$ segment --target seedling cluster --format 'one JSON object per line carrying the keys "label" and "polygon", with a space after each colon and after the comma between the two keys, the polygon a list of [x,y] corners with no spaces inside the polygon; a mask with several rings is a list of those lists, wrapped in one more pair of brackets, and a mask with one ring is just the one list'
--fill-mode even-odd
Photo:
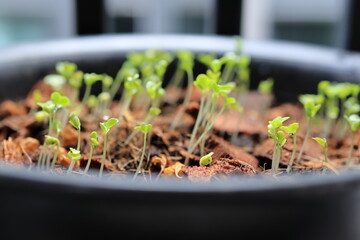
{"label": "seedling cluster", "polygon": [[[237,130],[245,113],[242,106],[250,90],[250,57],[243,54],[241,41],[237,37],[235,51],[219,56],[209,53],[195,54],[189,51],[183,50],[172,53],[152,49],[142,52],[130,52],[114,78],[106,74],[92,73],[85,73],[79,70],[76,64],[71,62],[60,62],[55,65],[56,73],[45,76],[44,81],[53,91],[49,99],[36,89],[32,95],[34,104],[29,112],[38,122],[42,122],[47,128],[37,163],[38,167],[41,171],[52,171],[57,165],[60,156],[64,149],[62,145],[62,137],[69,123],[77,132],[77,145],[67,148],[68,174],[79,173],[85,176],[91,175],[89,170],[95,160],[101,162],[97,177],[102,178],[107,163],[112,163],[118,155],[113,154],[127,148],[137,149],[137,154],[126,156],[133,158],[132,169],[134,179],[151,169],[151,158],[154,154],[151,148],[152,130],[160,127],[162,132],[179,132],[186,139],[181,147],[186,149],[181,158],[177,157],[181,163],[187,166],[198,165],[207,168],[212,166],[214,152],[207,147],[207,140],[214,130],[214,126],[224,117],[223,128],[218,135],[224,136],[228,118],[223,115],[236,113]],[[349,131],[351,138],[351,144],[345,166],[350,167],[354,164],[353,155],[355,147],[355,137],[360,125],[358,96],[360,91],[360,86],[356,84],[321,81],[318,86],[318,93],[300,95],[298,101],[302,103],[306,122],[301,126],[296,122],[284,125],[291,118],[279,116],[268,122],[267,134],[273,141],[271,172],[274,176],[279,173],[283,149],[290,138],[291,156],[287,164],[286,172],[294,171],[294,165],[304,161],[304,152],[311,137],[322,146],[324,153],[323,171],[329,166],[328,155],[328,139],[334,138],[343,139]],[[264,96],[271,97],[275,82],[271,77],[258,83],[257,91]],[[182,121],[192,101],[197,102],[197,112],[194,116],[194,124],[190,127],[184,126]],[[172,108],[173,120],[166,126],[159,126],[156,121],[161,114],[168,114],[167,104]],[[186,86],[183,97],[177,102],[171,98],[164,104],[164,97],[169,96],[173,90]],[[195,75],[193,66],[200,63],[207,68],[203,73]],[[175,64],[175,72],[168,83],[166,78],[170,64]],[[271,106],[270,97],[262,109],[261,117]],[[79,161],[87,160],[84,170],[78,170]],[[316,132],[321,137],[314,137],[313,129],[320,126],[321,130]],[[231,141],[237,140],[238,130],[231,137]],[[301,145],[299,153],[296,146],[300,137]],[[193,100],[194,92],[199,94],[199,100]],[[305,136],[299,134],[300,126],[305,132]],[[100,89],[100,93],[94,95],[95,89]],[[130,169],[125,164],[121,169]],[[189,134],[182,133],[185,128]],[[121,134],[122,139],[115,138]],[[162,170],[167,164],[163,162]]]}

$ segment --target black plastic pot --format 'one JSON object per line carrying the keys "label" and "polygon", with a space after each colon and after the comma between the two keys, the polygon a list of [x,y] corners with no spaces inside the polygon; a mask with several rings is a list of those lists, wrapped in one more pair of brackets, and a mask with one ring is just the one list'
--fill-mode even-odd
{"label": "black plastic pot", "polygon": [[[196,184],[185,181],[162,180],[144,183],[116,179],[102,180],[44,175],[31,171],[0,166],[0,239],[76,239],[95,238],[108,239],[129,236],[135,238],[200,239],[327,239],[360,239],[360,172],[345,172],[339,175],[307,176],[296,176],[277,181],[273,179],[257,177],[241,177],[227,181],[210,184]],[[0,51],[0,99],[23,97],[34,83],[54,68],[56,62],[62,60],[75,61],[83,71],[115,74],[128,51],[143,50],[151,48],[159,48],[171,51],[182,49],[188,49],[197,52],[212,52],[220,54],[233,49],[233,42],[231,38],[195,36],[171,36],[126,35],[118,36],[92,37],[18,46]],[[318,81],[326,79],[337,81],[359,81],[360,75],[358,69],[360,57],[355,54],[340,52],[336,50],[279,42],[244,42],[244,52],[252,56],[252,83],[255,88],[258,81],[270,76],[276,80],[275,89],[278,99],[283,101],[296,100],[299,93],[314,92]],[[199,65],[197,71],[202,71]]]}

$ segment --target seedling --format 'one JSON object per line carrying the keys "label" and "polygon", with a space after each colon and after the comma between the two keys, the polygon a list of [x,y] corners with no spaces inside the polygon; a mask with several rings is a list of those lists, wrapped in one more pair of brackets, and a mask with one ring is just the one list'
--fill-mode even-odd
{"label": "seedling", "polygon": [[[323,172],[324,174],[326,170],[326,166],[328,163],[328,146],[326,138],[324,138],[314,137],[313,139],[321,145],[324,151],[324,156],[323,168]],[[324,165],[324,161],[325,163]]]}
{"label": "seedling", "polygon": [[74,114],[72,114],[71,113],[69,122],[78,132],[78,141],[76,150],[80,151],[81,139],[81,123],[79,117]]}
{"label": "seedling", "polygon": [[143,160],[145,155],[146,145],[147,135],[152,129],[152,125],[150,124],[143,123],[140,125],[133,128],[136,130],[140,130],[143,134],[144,135],[143,142],[143,146],[141,155],[140,160],[140,161],[136,170],[135,174],[133,178],[133,180],[135,180],[139,172],[141,171],[142,167]]}
{"label": "seedling", "polygon": [[316,99],[316,97],[308,95],[301,95],[299,100],[303,103],[307,121],[307,128],[305,137],[298,156],[298,162],[300,162],[302,158],[303,152],[305,148],[306,144],[307,141],[310,136],[312,128],[312,123],[314,118],[321,107],[321,104],[317,104],[313,102],[318,102],[321,100]]}
{"label": "seedling", "polygon": [[282,130],[283,130],[289,134],[293,137],[293,146],[291,158],[288,164],[286,172],[288,173],[291,171],[293,163],[295,158],[296,150],[297,140],[296,135],[298,131],[299,127],[299,124],[297,123],[293,123],[287,126],[283,126],[279,128]]}
{"label": "seedling", "polygon": [[263,80],[261,81],[258,86],[258,92],[262,93],[266,99],[264,106],[263,110],[262,108],[262,113],[265,113],[269,108],[271,104],[271,94],[273,90],[274,80],[271,78],[267,78],[269,79]]}
{"label": "seedling", "polygon": [[88,101],[89,95],[90,97],[92,85],[99,81],[103,79],[103,75],[92,73],[85,73],[84,76],[84,81],[86,86],[85,91],[80,107],[80,112],[79,112],[80,114],[82,110],[85,105],[85,103]]}
{"label": "seedling", "polygon": [[88,172],[92,159],[93,154],[93,150],[99,145],[97,132],[93,131],[94,132],[91,132],[90,136],[91,144],[90,151],[88,159],[87,164],[84,171],[84,175]]}
{"label": "seedling", "polygon": [[46,76],[45,75],[44,82],[51,86],[54,91],[60,91],[62,87],[63,87],[66,82],[66,78],[63,77],[63,76],[56,74],[50,74]]}
{"label": "seedling", "polygon": [[251,62],[251,58],[249,56],[243,55],[239,57],[238,67],[237,76],[239,80],[241,89],[241,92],[245,93],[246,95],[249,90],[250,84],[250,71],[249,67]]}
{"label": "seedling", "polygon": [[[45,138],[45,143],[47,146],[51,146],[51,152],[53,152],[53,146],[56,146],[56,151],[51,162],[51,167],[53,168],[56,162],[57,162],[57,158],[59,153],[60,146],[60,142],[57,138],[46,135]],[[49,153],[46,158],[46,163],[47,167],[50,167],[50,159],[51,155]]]}
{"label": "seedling", "polygon": [[[195,138],[196,135],[203,116],[203,111],[205,100],[206,94],[213,88],[213,84],[215,84],[215,82],[208,77],[208,76],[204,74],[199,74],[194,83],[195,86],[200,90],[202,94],[200,102],[200,106],[198,115],[191,135],[190,142],[189,146],[192,146],[194,142]],[[184,164],[187,165],[189,164],[189,159],[191,152],[192,151],[188,150],[186,158]]]}
{"label": "seedling", "polygon": [[182,117],[190,101],[191,96],[192,92],[193,82],[194,80],[193,73],[194,57],[192,53],[187,51],[184,51],[180,53],[179,52],[178,57],[180,62],[179,65],[179,69],[187,73],[187,77],[188,79],[186,96],[185,97],[182,106],[180,110],[177,114],[174,120],[171,125],[171,128],[174,129],[178,124],[178,123]]}
{"label": "seedling", "polygon": [[103,132],[104,145],[103,146],[103,152],[101,164],[99,175],[99,178],[102,178],[103,169],[105,164],[106,155],[107,151],[107,139],[108,133],[112,127],[118,123],[119,121],[119,120],[115,118],[111,118],[105,122],[101,122],[100,125],[100,127]]}
{"label": "seedling", "polygon": [[206,155],[200,158],[199,163],[200,166],[205,166],[210,165],[213,160],[212,157],[212,155],[215,153],[211,152]]}
{"label": "seedling", "polygon": [[347,121],[349,125],[351,133],[351,143],[348,157],[346,163],[346,167],[350,167],[351,163],[353,150],[354,148],[354,144],[355,134],[358,129],[359,129],[360,125],[360,118],[358,115],[354,114],[353,114],[348,117],[349,116],[345,116],[345,118]]}
{"label": "seedling", "polygon": [[286,143],[286,138],[284,132],[280,130],[282,126],[283,122],[289,119],[289,117],[277,117],[271,121],[269,121],[268,128],[268,136],[274,140],[274,146],[272,160],[272,171],[273,175],[277,173],[280,161],[281,154],[283,145]]}
{"label": "seedling", "polygon": [[71,162],[68,169],[67,174],[71,173],[76,162],[76,161],[80,160],[81,156],[81,154],[79,150],[72,148],[71,147],[67,155],[68,157],[71,161]]}
{"label": "seedling", "polygon": [[141,81],[138,74],[135,74],[134,76],[128,77],[124,85],[124,101],[123,101],[121,110],[119,114],[119,119],[122,119],[123,116],[129,108],[132,100],[135,95],[139,93],[142,87],[141,82]]}

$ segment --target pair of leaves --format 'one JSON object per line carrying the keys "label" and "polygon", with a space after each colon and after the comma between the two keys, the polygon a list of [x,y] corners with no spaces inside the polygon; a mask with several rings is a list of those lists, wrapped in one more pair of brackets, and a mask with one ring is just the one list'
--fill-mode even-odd
{"label": "pair of leaves", "polygon": [[356,132],[359,129],[360,125],[360,118],[357,114],[353,114],[349,116],[345,116],[346,119],[349,125],[352,132]]}
{"label": "pair of leaves", "polygon": [[289,134],[294,135],[298,132],[299,128],[299,123],[293,123],[287,126],[281,126],[280,129],[283,130]]}
{"label": "pair of leaves", "polygon": [[126,93],[131,96],[136,95],[141,89],[142,88],[141,81],[139,78],[139,75],[137,73],[132,76],[127,78],[124,84]]}
{"label": "pair of leaves", "polygon": [[101,74],[91,73],[85,73],[84,76],[84,81],[86,85],[90,85],[90,86],[94,84],[95,82],[100,81],[105,77]]}
{"label": "pair of leaves", "polygon": [[79,117],[74,114],[71,114],[69,118],[69,122],[72,126],[78,130],[82,129],[81,128],[81,123]]}
{"label": "pair of leaves", "polygon": [[45,144],[49,146],[50,145],[55,145],[60,146],[60,142],[59,139],[48,135],[45,135]]}
{"label": "pair of leaves", "polygon": [[119,121],[119,120],[115,118],[111,118],[105,122],[101,122],[100,124],[100,128],[101,128],[104,134],[107,134],[113,126],[117,124]]}
{"label": "pair of leaves", "polygon": [[152,81],[148,81],[146,84],[146,90],[148,94],[152,100],[159,99],[165,95],[165,91],[161,86],[161,82]]}
{"label": "pair of leaves", "polygon": [[[284,134],[284,132],[280,130],[282,126],[283,122],[289,119],[289,117],[276,117],[276,118],[270,121],[269,120],[268,129],[268,136],[274,139],[275,143],[278,147],[282,147],[286,142],[285,132]],[[290,127],[289,131],[293,130],[294,127]]]}
{"label": "pair of leaves", "polygon": [[313,140],[314,140],[320,144],[324,149],[327,149],[327,142],[326,138],[324,138],[314,137]]}
{"label": "pair of leaves", "polygon": [[316,104],[313,102],[306,102],[304,106],[306,117],[309,119],[313,119],[321,107],[321,104]]}
{"label": "pair of leaves", "polygon": [[140,130],[143,134],[147,134],[148,133],[152,130],[152,126],[151,124],[141,123],[142,124],[133,128],[136,130]]}
{"label": "pair of leaves", "polygon": [[52,113],[56,112],[58,109],[63,107],[65,108],[70,106],[70,101],[67,97],[62,95],[58,92],[53,92],[51,95],[51,100],[48,101],[44,103],[37,103],[42,109],[45,112],[49,114]]}
{"label": "pair of leaves", "polygon": [[93,131],[92,133],[91,131],[90,138],[92,146],[92,148],[94,148],[99,145],[98,139],[98,135],[97,132]]}
{"label": "pair of leaves", "polygon": [[216,82],[208,77],[207,75],[203,74],[199,74],[196,79],[194,83],[195,86],[203,93],[205,93],[211,90],[213,90],[216,84]]}
{"label": "pair of leaves", "polygon": [[80,160],[81,156],[81,154],[79,150],[73,148],[69,148],[71,149],[69,150],[67,155],[69,159],[73,160],[71,161],[76,161]]}

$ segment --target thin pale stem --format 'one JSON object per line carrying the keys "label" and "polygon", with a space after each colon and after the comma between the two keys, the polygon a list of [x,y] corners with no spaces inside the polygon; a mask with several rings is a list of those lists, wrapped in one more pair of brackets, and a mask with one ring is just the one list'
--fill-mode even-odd
{"label": "thin pale stem", "polygon": [[312,119],[307,119],[307,124],[308,126],[305,137],[303,141],[303,144],[302,145],[297,159],[300,164],[302,157],[306,144],[311,132],[312,124]]}
{"label": "thin pale stem", "polygon": [[296,134],[293,134],[293,146],[291,158],[288,164],[287,168],[286,172],[287,171],[288,174],[291,170],[294,162],[296,151],[296,146],[297,144],[296,139],[297,141],[296,136]]}
{"label": "thin pale stem", "polygon": [[104,134],[104,138],[103,153],[102,157],[100,170],[99,173],[99,178],[102,178],[103,171],[105,163],[106,156],[107,150],[107,134]]}
{"label": "thin pale stem", "polygon": [[75,164],[75,160],[71,160],[71,162],[67,172],[67,174],[70,174],[71,173],[73,169]]}
{"label": "thin pale stem", "polygon": [[120,87],[123,80],[123,73],[122,69],[120,69],[117,74],[115,78],[115,80],[111,87],[110,92],[110,101],[108,102],[112,102],[114,98]]}
{"label": "thin pale stem", "polygon": [[81,141],[81,129],[79,126],[78,133],[78,139],[77,146],[77,150],[80,151]]}
{"label": "thin pale stem", "polygon": [[87,164],[84,171],[84,175],[87,174],[88,171],[92,160],[93,150],[94,149],[91,145],[89,156],[87,163]]}
{"label": "thin pale stem", "polygon": [[57,161],[58,155],[60,150],[60,146],[58,145],[57,144],[57,149],[55,154],[52,160],[51,167],[51,168],[55,168],[54,167]]}
{"label": "thin pale stem", "polygon": [[144,134],[143,147],[142,152],[139,163],[137,167],[136,171],[134,175],[133,180],[135,180],[138,174],[141,170],[142,165],[143,161],[145,155],[146,145],[147,134]]}
{"label": "thin pale stem", "polygon": [[187,92],[184,101],[180,110],[177,114],[175,118],[175,119],[171,125],[171,129],[175,129],[177,127],[178,123],[182,117],[190,101],[192,93],[193,81],[193,74],[192,70],[188,70],[187,72],[188,80]]}
{"label": "thin pale stem", "polygon": [[324,152],[324,160],[325,164],[323,164],[323,173],[325,173],[327,169],[327,167],[326,167],[328,163],[328,149],[329,148],[325,147]]}
{"label": "thin pale stem", "polygon": [[[189,146],[190,147],[192,146],[195,139],[195,137],[197,133],[198,128],[202,119],[201,118],[203,112],[205,97],[206,96],[202,95],[200,103],[200,106],[198,116],[197,118],[192,132],[190,141]],[[187,165],[189,165],[189,159],[191,154],[192,153],[188,150],[184,164]]]}
{"label": "thin pale stem", "polygon": [[224,105],[223,108],[220,110],[218,114],[215,118],[213,122],[212,122],[208,125],[207,126],[203,132],[197,140],[192,146],[190,149],[190,153],[192,153],[195,149],[206,136],[206,134],[210,131],[214,124],[225,109]]}
{"label": "thin pale stem", "polygon": [[132,97],[132,95],[128,96],[126,96],[124,100],[124,103],[118,117],[121,122],[122,118],[126,112],[126,110],[127,112],[129,108],[131,103]]}
{"label": "thin pale stem", "polygon": [[272,168],[272,173],[273,175],[277,173],[277,169],[278,153],[277,143],[278,142],[274,141],[274,146],[272,160],[272,165],[271,170]]}
{"label": "thin pale stem", "polygon": [[85,91],[84,96],[81,103],[79,113],[81,113],[83,109],[86,104],[87,101],[89,97],[91,92],[91,87],[93,86],[89,85],[86,85],[86,87]]}

